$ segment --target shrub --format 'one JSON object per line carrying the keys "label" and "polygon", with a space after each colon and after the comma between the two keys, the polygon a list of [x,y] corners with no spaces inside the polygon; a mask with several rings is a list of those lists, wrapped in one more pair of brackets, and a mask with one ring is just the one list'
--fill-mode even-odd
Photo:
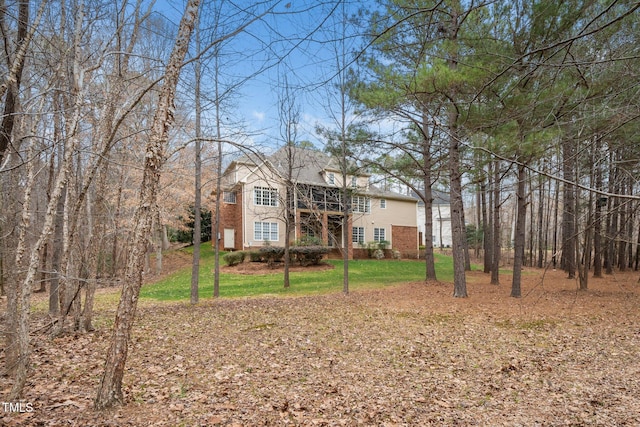
{"label": "shrub", "polygon": [[229,266],[234,266],[239,264],[243,262],[245,258],[245,252],[241,251],[237,251],[233,252],[230,252],[224,255],[223,258],[224,262]]}
{"label": "shrub", "polygon": [[[373,241],[366,244],[367,253],[369,258],[373,258],[380,259],[384,258],[384,250],[386,249],[390,242],[386,241]],[[382,251],[382,255],[381,258],[378,251]]]}
{"label": "shrub", "polygon": [[377,242],[378,246],[378,249],[384,250],[388,247],[390,243],[389,241],[384,240],[383,241],[379,241]]}
{"label": "shrub", "polygon": [[275,246],[265,246],[259,249],[259,251],[262,259],[267,262],[270,266],[277,262],[281,262],[284,255],[284,248]]}
{"label": "shrub", "polygon": [[322,260],[323,256],[329,252],[329,248],[325,246],[314,245],[312,246],[292,246],[290,249],[290,254],[292,258],[296,260],[299,264],[304,266],[313,265],[317,265]]}
{"label": "shrub", "polygon": [[322,241],[320,238],[313,236],[304,235],[293,244],[296,246],[322,246]]}
{"label": "shrub", "polygon": [[368,258],[373,258],[374,256],[374,252],[376,249],[377,242],[368,242],[366,245],[362,244],[361,245],[365,247],[367,251]]}
{"label": "shrub", "polygon": [[249,258],[251,262],[264,262],[264,260],[262,254],[258,251],[250,251],[249,253],[248,251]]}

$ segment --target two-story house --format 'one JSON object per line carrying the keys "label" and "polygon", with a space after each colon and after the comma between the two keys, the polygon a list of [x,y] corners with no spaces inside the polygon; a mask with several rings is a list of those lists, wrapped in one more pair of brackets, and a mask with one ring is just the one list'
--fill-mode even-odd
{"label": "two-story house", "polygon": [[[348,201],[343,200],[342,175],[335,159],[323,152],[297,147],[283,147],[271,156],[246,155],[232,162],[224,172],[219,235],[221,240],[221,248],[228,250],[244,250],[261,247],[267,243],[283,247],[286,237],[292,242],[303,236],[315,236],[325,244],[337,249],[344,247],[342,227],[344,214],[348,215],[348,249],[350,258],[364,256],[364,246],[371,242],[388,242],[388,247],[399,250],[404,256],[414,256],[418,249],[417,202],[415,198],[390,191],[382,190],[369,183],[369,175],[362,173],[347,174]],[[290,237],[285,235],[287,181],[290,189],[291,217],[294,225]]]}

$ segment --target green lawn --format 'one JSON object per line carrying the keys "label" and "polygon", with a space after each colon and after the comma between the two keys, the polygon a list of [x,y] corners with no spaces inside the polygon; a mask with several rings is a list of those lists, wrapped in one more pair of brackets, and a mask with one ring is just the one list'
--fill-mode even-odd
{"label": "green lawn", "polygon": [[[262,275],[248,275],[220,273],[220,297],[240,297],[274,295],[286,295],[291,296],[337,292],[342,291],[343,281],[343,260],[329,260],[328,263],[334,265],[334,269],[321,271],[295,272],[290,273],[290,289],[285,289],[283,285],[283,274],[281,270]],[[425,266],[423,261],[409,260],[354,260],[349,262],[349,284],[351,290],[382,287],[399,283],[424,280],[425,274]],[[187,267],[178,271],[163,280],[144,286],[141,291],[141,298],[161,300],[188,300],[190,296],[191,268]],[[199,293],[201,298],[211,297],[213,292],[213,277],[214,255],[210,245],[203,243],[201,254],[200,282]],[[436,254],[438,280],[445,281],[452,281],[452,262],[450,257]],[[182,249],[189,252],[191,249]]]}

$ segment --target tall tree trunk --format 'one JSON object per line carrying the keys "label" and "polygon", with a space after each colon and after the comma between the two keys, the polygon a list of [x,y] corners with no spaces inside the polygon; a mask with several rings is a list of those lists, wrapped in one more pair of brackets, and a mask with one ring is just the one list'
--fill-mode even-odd
{"label": "tall tree trunk", "polygon": [[18,266],[15,265],[16,253],[17,244],[13,245],[14,241],[19,241],[16,234],[19,230],[20,219],[17,215],[17,212],[21,212],[19,207],[23,200],[19,200],[18,192],[10,191],[10,189],[19,189],[19,176],[17,174],[9,176],[7,180],[2,182],[7,186],[3,188],[2,197],[3,206],[8,208],[4,213],[10,212],[13,214],[7,216],[7,221],[13,229],[9,235],[10,235],[13,242],[9,243],[9,239],[2,239],[3,261],[3,272],[6,276],[6,283],[3,287],[6,297],[6,312],[3,335],[4,341],[4,359],[7,373],[13,375],[17,366],[19,355],[15,333],[17,330],[17,310],[18,284],[20,279]]}
{"label": "tall tree trunk", "polygon": [[524,263],[525,247],[526,221],[526,207],[527,203],[526,188],[526,169],[524,163],[518,163],[518,170],[517,195],[517,208],[514,247],[514,258],[512,282],[511,297],[521,298],[521,282],[522,268]]}
{"label": "tall tree trunk", "polygon": [[[30,355],[29,342],[29,318],[31,285],[35,277],[29,277],[31,272],[27,272],[27,277],[21,285],[16,288],[7,304],[7,310],[15,320],[9,324],[11,328],[7,332],[7,348],[15,347],[18,352],[7,352],[7,356],[12,355],[11,359],[7,358],[8,370],[15,375],[15,381],[10,393],[9,400],[19,399],[26,381]],[[31,197],[35,180],[34,161],[29,161],[27,165],[27,178],[22,205],[22,212],[19,227],[18,240],[15,257],[15,265],[18,272],[27,269],[24,259],[27,248],[27,234],[31,221]],[[31,264],[39,257],[39,251],[31,254]],[[33,143],[29,151],[28,159],[32,157],[33,150]]]}
{"label": "tall tree trunk", "polygon": [[553,235],[552,254],[552,264],[554,271],[557,267],[557,262],[558,240],[558,226],[560,194],[560,185],[559,181],[556,181],[555,186],[554,205],[553,224],[552,231]]}
{"label": "tall tree trunk", "polygon": [[[633,261],[634,257],[633,252],[633,238],[636,219],[636,214],[637,202],[629,200],[627,203],[627,216],[628,220],[627,225],[627,230],[628,242],[627,247],[628,261],[627,268],[633,268]],[[632,179],[629,175],[628,180],[628,187],[627,194],[633,195],[633,184]]]}
{"label": "tall tree trunk", "polygon": [[423,181],[424,185],[425,221],[425,281],[437,281],[433,243],[433,192],[431,186],[431,180],[429,176],[425,175]]}
{"label": "tall tree trunk", "polygon": [[[343,295],[349,294],[349,245],[350,243],[349,216],[351,205],[351,198],[347,184],[348,169],[349,165],[348,158],[347,133],[347,128],[346,119],[347,115],[346,104],[346,91],[343,71],[339,74],[340,81],[340,147],[341,155],[339,160],[342,178],[341,189],[341,193],[345,206],[342,218],[342,222],[343,270]],[[341,46],[343,55],[342,60],[342,64],[346,65],[344,46]],[[345,23],[344,18],[344,2],[343,5],[343,31]]]}
{"label": "tall tree trunk", "polygon": [[291,261],[290,250],[290,237],[292,229],[292,217],[294,214],[292,209],[293,199],[293,185],[292,176],[293,172],[291,168],[292,166],[292,160],[290,156],[288,161],[289,165],[289,169],[285,192],[285,219],[284,264],[284,276],[283,280],[284,288],[286,289],[290,288],[290,265]]}
{"label": "tall tree trunk", "polygon": [[481,194],[481,185],[479,182],[476,189],[476,208],[475,231],[474,229],[475,234],[473,242],[474,256],[476,260],[480,258],[480,250],[481,246],[478,241],[478,234],[482,233],[483,227],[482,205]]}
{"label": "tall tree trunk", "polygon": [[[0,124],[0,170],[5,160],[5,154],[11,145],[14,125],[17,116],[18,100],[22,74],[28,48],[33,32],[28,32],[29,20],[29,0],[20,0],[18,8],[18,13],[16,39],[17,48],[15,52],[9,52],[13,48],[8,45],[8,38],[4,32],[7,15],[7,8],[3,1],[0,11],[0,25],[2,29],[5,42],[4,46],[8,69],[0,88],[0,98],[5,97],[2,120]],[[28,316],[29,307],[20,307],[24,303],[29,301],[30,294],[23,295],[24,290],[18,286],[19,277],[11,278],[7,291],[7,315],[5,331],[5,362],[9,372],[17,372],[21,382],[18,388],[13,388],[11,394],[16,396],[20,394],[26,378],[26,370],[28,366],[28,328],[25,337],[18,337],[18,333],[24,333],[21,329],[25,321],[24,316]],[[22,226],[28,225],[30,218],[25,216],[29,208],[28,203],[23,205]],[[18,257],[19,253],[17,250],[14,258],[22,264],[24,261]],[[28,194],[25,190],[25,202]],[[18,240],[18,248],[20,248],[20,240]],[[1,290],[5,291],[4,284]],[[20,249],[24,252],[26,247]],[[16,269],[20,264],[15,264]],[[21,244],[26,245],[26,241]],[[26,314],[21,311],[26,310]]]}
{"label": "tall tree trunk", "polygon": [[[85,299],[82,309],[81,330],[86,332],[95,330],[92,323],[93,317],[93,309],[95,293],[100,267],[98,263],[99,254],[102,253],[103,245],[102,243],[105,239],[106,228],[102,219],[95,222],[87,248],[87,269],[88,275],[85,287]],[[99,174],[97,178],[96,189],[95,208],[92,213],[96,218],[101,219],[106,217],[105,201],[104,196],[106,191],[107,179],[107,168],[104,168]]]}
{"label": "tall tree trunk", "polygon": [[491,188],[491,161],[488,165],[488,170],[486,174],[483,174],[480,191],[481,195],[481,208],[483,240],[483,269],[484,273],[489,274],[491,270],[491,261],[492,251],[491,246],[492,242],[491,227],[491,221],[488,209],[488,203],[491,204],[492,199],[490,195],[488,195],[488,189]]}
{"label": "tall tree trunk", "polygon": [[[462,238],[464,249],[464,267],[465,271],[471,271],[470,253],[469,242],[467,237],[466,228],[466,220],[464,208],[463,206],[460,217],[461,226]],[[461,191],[462,193],[462,186]]]}
{"label": "tall tree trunk", "polygon": [[[7,330],[7,338],[14,341],[9,343],[9,347],[15,345],[18,350],[18,356],[15,381],[10,393],[9,400],[16,400],[21,394],[26,382],[30,359],[29,318],[31,289],[35,280],[40,261],[40,254],[53,229],[55,214],[58,203],[64,191],[73,161],[73,154],[75,150],[76,138],[68,138],[65,142],[64,156],[54,184],[52,193],[47,208],[43,225],[38,238],[31,250],[29,261],[25,266],[25,276],[20,281],[14,307],[10,307],[8,302],[7,311],[15,311],[16,317],[15,330]],[[26,248],[17,250],[16,261],[20,254],[20,263],[23,263],[22,254]],[[24,203],[24,209],[29,210],[28,203]],[[25,219],[26,212],[23,216],[23,226]],[[25,224],[28,225],[28,217]]]}
{"label": "tall tree trunk", "polygon": [[[606,227],[606,244],[604,256],[605,270],[605,274],[609,275],[613,274],[613,270],[615,254],[615,241],[617,226],[617,213],[618,197],[608,197],[607,204]],[[619,190],[618,184],[619,172],[617,155],[613,152],[611,152],[609,162],[610,167],[609,172],[609,181],[608,190],[609,194],[617,194]]]}
{"label": "tall tree trunk", "polygon": [[[200,270],[201,228],[201,171],[202,167],[201,152],[201,139],[202,135],[201,120],[202,115],[201,96],[201,61],[199,55],[195,62],[194,76],[195,80],[195,147],[194,174],[194,214],[193,247],[190,298],[190,304],[197,304],[199,300],[199,279]],[[196,20],[195,37],[195,44],[196,54],[200,55],[200,20]]]}
{"label": "tall tree trunk", "polygon": [[[69,170],[67,174],[66,197],[63,212],[62,252],[60,256],[60,272],[58,284],[58,290],[61,308],[56,326],[53,333],[59,333],[64,327],[65,318],[73,307],[76,314],[76,319],[79,319],[79,308],[75,299],[79,292],[78,270],[79,266],[75,264],[72,256],[73,242],[76,235],[76,229],[84,199],[84,192],[80,190],[81,175],[80,171],[81,165],[80,153],[70,153],[72,163],[77,155],[76,164],[78,168],[73,176],[73,164],[69,165]],[[70,76],[72,83],[70,96],[66,97],[63,102],[67,111],[71,112],[71,118],[66,121],[64,132],[67,140],[71,139],[73,148],[77,146],[79,142],[78,132],[82,111],[82,106],[87,89],[88,72],[82,66],[82,57],[81,40],[83,36],[83,29],[85,13],[84,2],[80,1],[77,5],[74,18],[75,24],[73,35],[73,41],[72,72]],[[67,283],[68,279],[72,283]]]}
{"label": "tall tree trunk", "polygon": [[[52,244],[51,238],[45,242],[41,256],[41,270],[39,275],[40,285],[40,289],[36,292],[47,292],[47,285],[50,281],[51,276],[49,264],[50,258],[50,251]],[[55,177],[55,149],[52,149],[49,161],[46,196],[46,203],[48,204],[50,200],[52,188]]]}
{"label": "tall tree trunk", "polygon": [[161,168],[166,160],[165,152],[168,139],[168,132],[174,121],[173,106],[176,88],[183,60],[188,49],[190,37],[198,15],[199,0],[189,0],[179,26],[178,35],[165,72],[164,80],[146,149],[145,162],[138,206],[133,221],[133,233],[130,245],[131,254],[127,264],[121,299],[116,314],[111,342],[106,358],[104,372],[99,385],[95,402],[96,409],[103,409],[123,401],[122,383],[131,329],[135,316],[140,288],[142,284],[142,273],[147,244],[152,222],[153,210],[156,204]]}
{"label": "tall tree trunk", "polygon": [[283,285],[286,290],[290,287],[290,257],[291,235],[295,228],[295,208],[294,204],[297,178],[294,174],[298,174],[300,170],[296,170],[296,154],[297,128],[300,118],[300,114],[295,97],[289,84],[286,75],[283,82],[283,88],[279,96],[279,102],[281,126],[281,136],[284,143],[283,152],[285,156],[283,167],[285,168],[283,179],[284,183],[284,205],[281,213],[285,228],[284,239],[284,270]]}
{"label": "tall tree trunk", "polygon": [[[2,92],[6,92],[3,115],[0,125],[0,166],[2,165],[5,153],[9,146],[12,136],[13,129],[17,115],[16,112],[17,107],[22,75],[27,51],[27,47],[31,39],[28,35],[29,15],[29,7],[30,1],[26,0],[20,0],[17,23],[16,44],[18,47],[13,59],[9,53],[9,74],[5,76],[5,80],[2,86]],[[6,16],[6,7],[3,2],[2,7],[0,7],[0,22],[4,31],[5,27],[4,23]],[[5,49],[10,49],[10,46],[5,46]]]}
{"label": "tall tree trunk", "polygon": [[530,204],[532,205],[529,216],[529,227],[528,238],[525,237],[525,242],[527,249],[527,256],[525,260],[525,265],[531,267],[534,265],[534,255],[533,257],[534,249],[534,226],[533,203],[533,194],[534,194],[532,177],[530,173],[527,173],[527,185],[528,189],[527,193],[530,195],[531,200]]}
{"label": "tall tree trunk", "polygon": [[[580,290],[588,290],[588,279],[591,261],[591,254],[592,236],[594,220],[593,199],[593,192],[589,192],[587,220],[583,234],[584,237],[582,255],[579,250],[577,253],[580,261],[578,265],[579,285]],[[593,179],[591,181],[593,184]]]}
{"label": "tall tree trunk", "polygon": [[343,174],[343,182],[341,192],[344,202],[344,211],[341,219],[342,237],[343,274],[343,292],[345,295],[349,293],[349,245],[353,243],[350,241],[351,234],[350,231],[350,218],[351,206],[350,197],[348,194],[348,190],[346,186],[346,174]]}
{"label": "tall tree trunk", "polygon": [[575,188],[575,175],[574,164],[576,160],[575,144],[573,140],[569,139],[565,139],[562,143],[562,151],[563,157],[562,162],[564,182],[563,197],[562,254],[562,268],[567,272],[569,280],[575,278],[576,268],[576,247],[577,243],[576,226],[576,216],[575,207],[576,203]]}
{"label": "tall tree trunk", "polygon": [[220,226],[221,216],[220,210],[222,199],[223,152],[223,146],[221,126],[220,84],[220,66],[219,64],[220,52],[217,46],[214,49],[214,64],[215,108],[216,137],[217,143],[216,176],[215,207],[215,226],[212,235],[214,247],[214,275],[213,294],[214,298],[219,297],[220,271],[220,236],[223,231]]}
{"label": "tall tree trunk", "polygon": [[[449,147],[449,164],[450,186],[451,214],[452,238],[452,248],[454,275],[454,297],[467,297],[466,276],[465,270],[466,264],[466,235],[464,227],[464,210],[462,194],[462,179],[460,153],[461,149],[458,125],[459,116],[458,105],[454,102],[458,96],[458,89],[452,86],[450,95],[447,116]],[[460,3],[455,1],[451,8],[451,18],[447,32],[452,45],[450,56],[447,60],[447,65],[453,73],[457,72],[458,64],[458,52],[456,51],[457,35],[460,23]]]}
{"label": "tall tree trunk", "polygon": [[501,229],[500,224],[501,189],[500,168],[500,162],[495,159],[493,169],[493,178],[492,182],[493,188],[493,212],[492,216],[493,226],[492,237],[493,241],[492,248],[492,254],[491,279],[490,283],[494,285],[499,285],[499,271],[501,255],[501,244],[500,233]]}
{"label": "tall tree trunk", "polygon": [[457,131],[457,114],[452,107],[449,117],[449,130],[450,134],[449,139],[449,162],[450,184],[451,214],[452,240],[452,249],[454,273],[454,297],[467,297],[465,266],[465,242],[466,238],[463,223],[463,206],[460,164],[460,149]]}
{"label": "tall tree trunk", "polygon": [[[606,198],[599,196],[595,199],[594,216],[594,233],[593,237],[594,253],[593,268],[594,266],[593,277],[598,278],[602,278],[602,208],[606,206]],[[601,167],[598,162],[595,166],[595,188],[598,192],[603,190],[603,180]],[[599,152],[599,147],[597,147],[595,151]],[[596,144],[599,139],[600,138],[596,138]]]}
{"label": "tall tree trunk", "polygon": [[114,228],[111,252],[111,269],[110,273],[111,277],[115,277],[119,275],[120,268],[119,257],[119,231],[118,233],[122,206],[125,175],[124,169],[121,173],[116,195],[116,204],[113,219]]}
{"label": "tall tree trunk", "polygon": [[[545,213],[545,179],[543,175],[540,175],[538,182],[539,187],[538,192],[538,202],[537,225],[537,229],[538,255],[536,264],[537,268],[542,268],[544,261],[544,255],[547,249],[545,243],[544,217]],[[543,170],[547,170],[545,164],[543,161]]]}
{"label": "tall tree trunk", "polygon": [[163,231],[159,206],[156,205],[153,224],[154,228],[154,233],[155,238],[153,239],[155,250],[156,255],[155,264],[155,275],[160,275],[162,272],[163,260],[162,243],[163,239],[162,235]]}
{"label": "tall tree trunk", "polygon": [[[628,236],[626,235],[627,225],[627,215],[626,202],[620,201],[618,205],[618,216],[619,226],[616,232],[616,236],[618,236],[617,264],[620,272],[626,271],[626,267],[627,261],[626,256]],[[626,179],[623,178],[619,186],[620,190],[619,194],[623,196],[626,194]]]}
{"label": "tall tree trunk", "polygon": [[431,152],[432,142],[432,133],[429,128],[430,119],[427,111],[422,111],[421,131],[422,135],[422,142],[421,146],[422,152],[422,174],[424,193],[425,215],[425,275],[426,281],[437,281],[437,277],[435,267],[435,261],[433,239],[433,202],[432,179],[432,156]]}
{"label": "tall tree trunk", "polygon": [[60,291],[59,287],[60,279],[61,265],[63,234],[63,215],[65,203],[66,185],[56,204],[56,209],[54,213],[54,225],[52,245],[52,275],[50,280],[49,299],[49,314],[57,316],[60,312]]}

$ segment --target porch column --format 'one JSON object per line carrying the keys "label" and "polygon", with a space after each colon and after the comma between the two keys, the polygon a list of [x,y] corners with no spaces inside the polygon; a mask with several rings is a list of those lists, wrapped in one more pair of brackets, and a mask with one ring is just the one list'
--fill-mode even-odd
{"label": "porch column", "polygon": [[323,245],[328,246],[329,242],[328,227],[328,215],[326,212],[322,214],[322,230],[321,234],[322,240]]}
{"label": "porch column", "polygon": [[300,211],[296,210],[295,217],[295,233],[294,240],[300,239],[302,235],[302,231],[301,230],[302,228],[301,215]]}

